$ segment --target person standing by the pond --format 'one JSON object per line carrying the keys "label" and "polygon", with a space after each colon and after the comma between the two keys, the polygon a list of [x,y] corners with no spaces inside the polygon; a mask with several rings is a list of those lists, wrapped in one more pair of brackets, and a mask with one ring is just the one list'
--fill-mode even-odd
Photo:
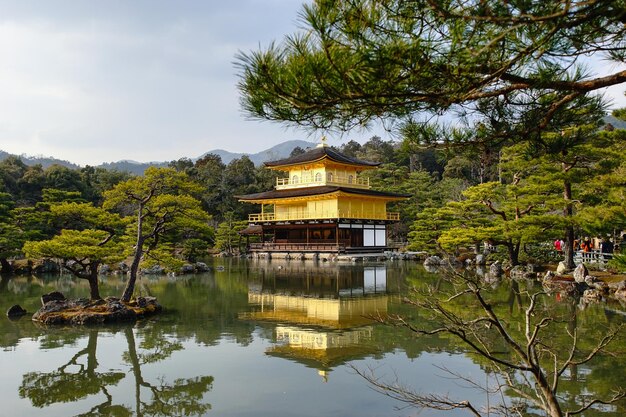
{"label": "person standing by the pond", "polygon": [[593,248],[591,241],[589,237],[585,237],[583,241],[580,245],[580,249],[585,253],[589,253],[592,252]]}
{"label": "person standing by the pond", "polygon": [[614,244],[612,238],[608,238],[603,240],[602,241],[600,246],[601,248],[601,252],[605,260],[606,259],[611,259],[614,249]]}
{"label": "person standing by the pond", "polygon": [[582,252],[583,259],[587,259],[591,257],[591,255],[590,255],[593,250],[593,246],[591,241],[589,237],[585,237],[583,241],[581,242],[580,247],[580,248],[583,253]]}

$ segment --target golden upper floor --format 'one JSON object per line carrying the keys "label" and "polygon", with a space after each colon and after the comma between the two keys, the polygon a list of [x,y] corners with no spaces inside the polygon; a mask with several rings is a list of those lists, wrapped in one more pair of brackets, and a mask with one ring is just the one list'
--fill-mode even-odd
{"label": "golden upper floor", "polygon": [[393,221],[399,221],[399,214],[387,212],[387,203],[406,199],[408,195],[372,190],[368,179],[358,175],[365,170],[375,168],[380,164],[361,160],[343,155],[328,147],[324,144],[299,155],[276,161],[265,163],[266,168],[287,172],[289,177],[277,178],[274,190],[258,193],[238,196],[240,201],[261,204],[262,212],[250,216],[250,222],[311,220],[322,219],[337,219],[342,218]]}
{"label": "golden upper floor", "polygon": [[369,162],[346,156],[335,151],[324,143],[317,147],[302,154],[276,161],[266,163],[265,166],[270,169],[282,171],[288,173],[286,177],[276,179],[276,190],[295,188],[327,185],[366,189],[370,188],[369,179],[360,177],[360,172],[377,167],[378,163]]}

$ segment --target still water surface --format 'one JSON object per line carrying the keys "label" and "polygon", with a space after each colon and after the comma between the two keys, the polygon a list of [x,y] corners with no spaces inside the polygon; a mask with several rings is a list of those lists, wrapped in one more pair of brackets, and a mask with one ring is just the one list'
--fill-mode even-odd
{"label": "still water surface", "polygon": [[[405,331],[371,322],[367,317],[377,313],[402,314],[419,321],[417,313],[401,302],[413,282],[437,279],[413,263],[342,265],[305,262],[262,262],[229,261],[214,265],[211,273],[179,277],[142,278],[139,288],[143,295],[155,295],[166,309],[165,314],[133,324],[108,327],[42,327],[31,322],[29,315],[16,322],[0,317],[0,416],[75,416],[79,415],[150,416],[214,415],[219,416],[415,416],[418,412],[376,392],[354,370],[372,370],[386,382],[400,381],[418,391],[443,393],[485,404],[489,399],[448,378],[440,369],[444,366],[479,382],[490,381],[482,365],[462,348],[443,338],[417,338]],[[2,281],[0,288],[0,311],[19,303],[31,313],[38,308],[40,295],[58,289],[69,297],[86,296],[89,288],[69,276],[44,279],[20,277]],[[116,276],[102,278],[102,296],[121,294],[124,283]],[[458,416],[466,413],[424,411],[419,415]]]}

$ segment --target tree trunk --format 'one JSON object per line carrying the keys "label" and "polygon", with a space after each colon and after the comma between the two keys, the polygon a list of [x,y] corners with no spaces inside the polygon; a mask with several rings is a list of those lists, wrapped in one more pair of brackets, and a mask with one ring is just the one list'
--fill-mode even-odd
{"label": "tree trunk", "polygon": [[546,411],[549,417],[563,417],[563,414],[561,410],[560,405],[545,376],[539,369],[535,372],[535,376],[537,383],[538,388],[545,401]]}
{"label": "tree trunk", "polygon": [[95,378],[96,378],[95,372],[98,366],[97,356],[97,352],[98,330],[93,328],[89,333],[87,349],[87,374]]}
{"label": "tree trunk", "polygon": [[98,276],[98,263],[92,263],[90,267],[91,269],[88,279],[89,284],[90,288],[90,300],[100,300],[101,298],[99,291]]}
{"label": "tree trunk", "polygon": [[143,207],[140,206],[138,213],[137,239],[136,241],[135,250],[129,273],[129,278],[121,299],[124,302],[129,302],[133,295],[140,263],[143,252],[144,237],[143,234]]}
{"label": "tree trunk", "polygon": [[144,382],[141,373],[141,368],[136,349],[136,345],[134,335],[132,328],[127,327],[124,332],[127,340],[128,348],[128,355],[129,361],[132,367],[132,370],[135,382],[135,402],[136,414],[138,417],[142,416],[141,403],[141,387]]}
{"label": "tree trunk", "polygon": [[129,278],[121,299],[125,302],[129,302],[133,295],[134,291],[140,263],[143,252],[143,239],[138,239],[137,245],[129,273]]}
{"label": "tree trunk", "polygon": [[3,274],[9,274],[13,273],[13,269],[12,265],[8,262],[7,258],[0,258],[0,263],[1,267],[0,272]]}
{"label": "tree trunk", "polygon": [[8,283],[10,279],[9,276],[2,274],[0,274],[0,293],[4,292],[8,287]]}
{"label": "tree trunk", "polygon": [[[565,247],[563,248],[565,259],[564,258],[565,265],[568,269],[572,269],[575,267],[574,260],[574,230],[573,225],[570,224],[566,226],[564,231],[565,237]],[[563,194],[565,202],[565,205],[563,213],[567,221],[570,221],[573,215],[572,193],[571,184],[567,179],[564,182]]]}
{"label": "tree trunk", "polygon": [[520,243],[518,242],[519,243],[508,242],[506,245],[508,251],[509,259],[510,263],[511,261],[511,266],[517,266],[519,263],[519,255]]}

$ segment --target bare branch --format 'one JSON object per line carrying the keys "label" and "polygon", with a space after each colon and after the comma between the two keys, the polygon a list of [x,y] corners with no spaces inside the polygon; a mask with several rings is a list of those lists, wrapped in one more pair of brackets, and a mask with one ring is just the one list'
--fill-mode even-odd
{"label": "bare branch", "polygon": [[565,413],[565,417],[581,414],[595,405],[599,404],[606,405],[613,404],[621,400],[626,397],[626,391],[620,388],[618,391],[615,391],[613,397],[607,400],[594,399],[587,404],[577,410],[573,411],[569,411]]}

